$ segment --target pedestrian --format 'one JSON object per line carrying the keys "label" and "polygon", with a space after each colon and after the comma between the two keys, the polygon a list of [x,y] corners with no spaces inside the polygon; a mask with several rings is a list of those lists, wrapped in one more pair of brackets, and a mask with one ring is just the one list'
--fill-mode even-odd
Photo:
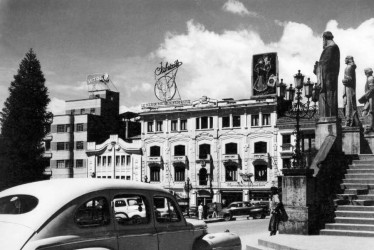
{"label": "pedestrian", "polygon": [[218,214],[218,211],[217,204],[218,203],[214,202],[213,207],[213,211],[212,216],[213,218],[217,218]]}
{"label": "pedestrian", "polygon": [[270,236],[276,235],[276,231],[277,232],[280,219],[280,209],[281,203],[279,199],[278,190],[276,187],[271,187],[271,193],[270,210],[271,218],[270,216],[269,226]]}
{"label": "pedestrian", "polygon": [[201,202],[198,207],[198,216],[199,220],[202,220],[203,216],[203,206]]}
{"label": "pedestrian", "polygon": [[206,219],[208,218],[208,212],[209,208],[207,204],[204,204],[203,207],[203,218]]}

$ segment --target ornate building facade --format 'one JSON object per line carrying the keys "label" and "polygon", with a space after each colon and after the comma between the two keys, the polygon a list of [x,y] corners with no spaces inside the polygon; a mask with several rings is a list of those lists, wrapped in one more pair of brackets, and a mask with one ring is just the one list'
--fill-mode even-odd
{"label": "ornate building facade", "polygon": [[140,113],[141,129],[142,127],[141,140],[143,153],[142,162],[142,180],[156,184],[175,192],[181,196],[185,195],[184,189],[188,177],[192,187],[190,194],[192,207],[200,202],[217,202],[228,203],[238,200],[267,200],[270,187],[277,184],[278,169],[276,147],[277,134],[275,127],[277,118],[275,99],[247,100],[241,100],[225,99],[221,101],[213,100],[205,96],[189,105],[164,107],[149,109]]}

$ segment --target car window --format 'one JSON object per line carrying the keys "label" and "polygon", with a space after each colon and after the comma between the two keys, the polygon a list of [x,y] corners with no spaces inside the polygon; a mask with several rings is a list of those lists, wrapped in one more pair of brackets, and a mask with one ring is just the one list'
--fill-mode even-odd
{"label": "car window", "polygon": [[80,226],[85,227],[91,227],[102,226],[106,225],[110,223],[110,215],[108,202],[106,198],[102,197],[97,197],[86,202],[80,206],[77,210],[75,214],[75,223]]}
{"label": "car window", "polygon": [[181,216],[177,208],[176,204],[171,198],[167,197],[159,196],[155,196],[153,200],[154,202],[154,207],[156,219],[156,221],[161,223],[180,222],[181,220]]}
{"label": "car window", "polygon": [[28,195],[10,195],[12,196],[8,196],[0,198],[0,214],[21,214],[29,212],[33,210],[38,204],[38,200],[36,197]]}
{"label": "car window", "polygon": [[[145,197],[141,195],[133,194],[116,194],[113,199],[115,205],[114,210],[115,217],[117,224],[123,226],[141,224],[146,224],[150,223],[150,207],[147,202]],[[115,204],[128,204],[126,205],[117,205]]]}

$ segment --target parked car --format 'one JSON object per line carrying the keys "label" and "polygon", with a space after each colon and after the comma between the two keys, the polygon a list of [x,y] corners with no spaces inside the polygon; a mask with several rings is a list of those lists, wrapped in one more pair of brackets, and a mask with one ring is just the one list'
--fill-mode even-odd
{"label": "parked car", "polygon": [[249,217],[253,217],[253,219],[261,219],[265,218],[269,211],[268,205],[264,204],[247,202],[237,201],[239,202],[234,202],[230,203],[228,207],[222,209],[220,213],[218,214],[221,216],[227,221],[231,220],[233,217],[240,216],[247,216],[247,220]]}
{"label": "parked car", "polygon": [[[224,232],[220,233],[208,234],[206,224],[202,221],[184,218],[174,196],[167,191],[151,184],[118,180],[92,179],[59,179],[30,183],[11,188],[0,192],[0,249],[13,250],[33,250],[37,249],[50,250],[62,249],[66,250],[81,249],[119,250],[128,249],[146,250],[191,249],[241,249],[240,239],[237,235]],[[133,206],[137,206],[139,218],[134,219],[125,211],[119,211],[115,205],[116,201],[129,201],[134,199]],[[138,211],[141,203],[142,210]]]}
{"label": "parked car", "polygon": [[119,217],[126,218],[130,218],[134,220],[144,218],[146,217],[144,206],[142,200],[137,198],[138,197],[130,197],[126,198],[120,198],[114,199],[114,209],[115,215],[118,219]]}

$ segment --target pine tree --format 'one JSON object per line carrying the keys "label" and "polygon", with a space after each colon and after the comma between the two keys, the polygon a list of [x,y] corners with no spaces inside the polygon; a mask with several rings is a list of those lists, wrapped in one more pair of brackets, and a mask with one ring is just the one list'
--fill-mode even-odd
{"label": "pine tree", "polygon": [[32,49],[30,49],[21,62],[17,73],[9,88],[9,96],[5,102],[4,107],[0,113],[2,148],[2,153],[3,171],[6,175],[2,177],[8,186],[11,186],[43,179],[43,173],[45,166],[45,161],[42,156],[43,152],[43,139],[47,132],[46,128],[50,125],[52,118],[52,113],[47,111],[47,106],[50,101],[48,94],[48,90],[45,86],[45,79],[41,69],[40,63]]}

